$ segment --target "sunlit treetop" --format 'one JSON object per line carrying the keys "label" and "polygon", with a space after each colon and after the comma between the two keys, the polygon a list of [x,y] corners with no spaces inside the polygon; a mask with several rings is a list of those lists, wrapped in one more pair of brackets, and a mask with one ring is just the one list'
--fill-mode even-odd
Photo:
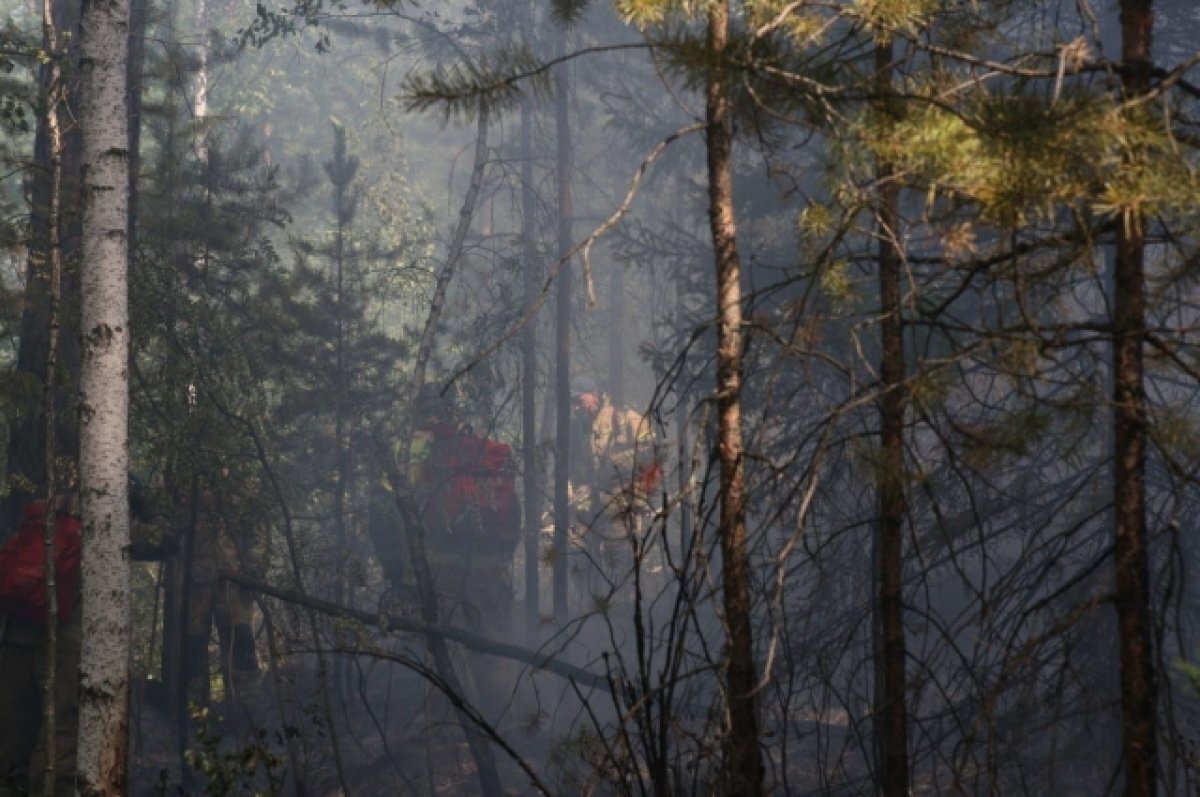
{"label": "sunlit treetop", "polygon": [[931,200],[940,195],[977,203],[984,219],[1009,226],[1048,218],[1063,207],[1088,207],[1101,214],[1119,214],[1135,210],[1145,214],[1184,212],[1200,201],[1200,187],[1195,174],[1195,156],[1175,139],[1166,121],[1146,106],[1120,104],[1109,95],[1075,93],[1053,98],[1025,89],[979,90],[955,107],[941,102],[925,88],[912,92],[928,101],[907,103],[901,114],[865,114],[861,131],[869,152],[892,163],[928,191]]}

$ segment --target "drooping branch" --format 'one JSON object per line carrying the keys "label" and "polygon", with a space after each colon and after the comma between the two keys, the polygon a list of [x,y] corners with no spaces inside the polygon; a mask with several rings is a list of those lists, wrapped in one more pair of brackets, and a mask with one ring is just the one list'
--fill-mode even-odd
{"label": "drooping branch", "polygon": [[499,734],[495,727],[484,718],[475,707],[466,702],[463,697],[442,680],[435,671],[413,657],[381,651],[367,651],[348,648],[337,648],[336,652],[348,655],[363,656],[399,664],[413,671],[433,684],[460,713],[468,717],[477,728],[496,744],[501,747],[529,778],[532,786],[540,793],[548,796],[554,794],[537,774],[526,760]]}

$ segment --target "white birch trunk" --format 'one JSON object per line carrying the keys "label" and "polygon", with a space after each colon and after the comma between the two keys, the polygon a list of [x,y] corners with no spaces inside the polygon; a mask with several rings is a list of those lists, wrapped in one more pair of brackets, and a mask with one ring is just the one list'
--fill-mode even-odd
{"label": "white birch trunk", "polygon": [[128,176],[128,123],[126,109],[129,0],[84,0],[82,20],[83,231],[81,289],[82,298],[81,447],[82,506],[84,537],[82,564],[83,623],[77,784],[83,796],[124,794],[126,785],[129,623],[129,527],[127,493],[128,355],[127,260]]}
{"label": "white birch trunk", "polygon": [[[197,54],[198,61],[193,81],[193,91],[192,110],[194,118],[198,121],[205,119],[208,114],[208,68],[207,49],[208,45],[207,12],[205,0],[196,0],[194,10],[197,29],[202,42]],[[200,137],[204,138],[203,129]]]}

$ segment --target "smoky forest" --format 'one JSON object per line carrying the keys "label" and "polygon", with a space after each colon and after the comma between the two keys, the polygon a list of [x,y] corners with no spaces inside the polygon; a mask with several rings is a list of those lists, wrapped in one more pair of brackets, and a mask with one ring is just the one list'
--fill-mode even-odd
{"label": "smoky forest", "polygon": [[0,0],[0,797],[580,795],[1192,797],[1200,793],[1200,173],[1200,4],[1176,0]]}

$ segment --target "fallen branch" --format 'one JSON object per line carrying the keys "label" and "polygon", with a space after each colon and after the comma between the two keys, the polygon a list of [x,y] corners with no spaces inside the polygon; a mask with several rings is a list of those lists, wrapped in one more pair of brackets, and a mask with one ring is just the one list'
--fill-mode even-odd
{"label": "fallen branch", "polygon": [[581,685],[610,691],[611,687],[605,677],[559,660],[549,654],[507,643],[487,639],[457,628],[431,625],[418,620],[357,610],[319,599],[275,587],[265,583],[227,572],[222,574],[222,578],[252,591],[331,616],[354,620],[387,631],[399,631],[439,637],[459,643],[477,652],[522,662],[535,669],[553,673]]}

